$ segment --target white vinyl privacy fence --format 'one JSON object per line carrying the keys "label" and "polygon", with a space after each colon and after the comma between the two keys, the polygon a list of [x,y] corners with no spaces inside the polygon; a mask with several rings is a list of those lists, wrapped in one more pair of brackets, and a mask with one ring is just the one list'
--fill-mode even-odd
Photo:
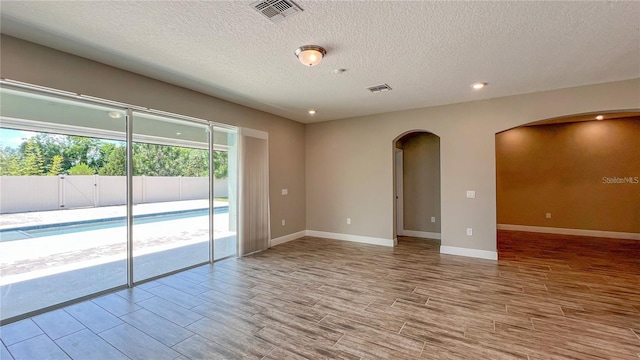
{"label": "white vinyl privacy fence", "polygon": [[[81,176],[61,175],[57,177],[51,176],[0,176],[0,213],[10,213],[66,209],[73,208],[106,206],[126,204],[126,176],[103,176],[95,175]],[[133,183],[134,204],[186,200],[207,199],[209,195],[209,188],[208,177],[168,177],[134,176]],[[214,197],[228,197],[228,179],[214,179]]]}

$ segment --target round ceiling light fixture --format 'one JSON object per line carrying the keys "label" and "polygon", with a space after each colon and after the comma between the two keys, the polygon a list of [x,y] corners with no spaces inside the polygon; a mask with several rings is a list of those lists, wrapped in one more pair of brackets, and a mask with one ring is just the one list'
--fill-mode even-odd
{"label": "round ceiling light fixture", "polygon": [[483,88],[489,84],[485,82],[477,82],[471,85],[471,87],[475,90],[479,90]]}
{"label": "round ceiling light fixture", "polygon": [[602,115],[598,115],[597,117],[596,115],[596,120],[603,120],[604,118],[604,116]]}
{"label": "round ceiling light fixture", "polygon": [[308,114],[311,115],[315,115],[317,111],[313,109],[309,110],[308,109]]}
{"label": "round ceiling light fixture", "polygon": [[306,45],[300,47],[294,52],[302,64],[310,67],[318,65],[321,61],[324,55],[326,55],[326,50],[320,46],[314,45]]}
{"label": "round ceiling light fixture", "polygon": [[108,116],[113,119],[118,119],[122,117],[122,114],[120,112],[114,111],[110,111],[109,113],[108,111]]}

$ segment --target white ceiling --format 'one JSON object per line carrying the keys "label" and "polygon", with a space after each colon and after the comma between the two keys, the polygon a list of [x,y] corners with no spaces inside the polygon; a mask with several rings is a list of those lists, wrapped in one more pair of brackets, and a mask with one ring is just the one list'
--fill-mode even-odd
{"label": "white ceiling", "polygon": [[[305,11],[279,23],[272,23],[249,6],[253,0],[241,1],[155,1],[53,2],[2,1],[0,7],[2,33],[38,43],[305,123],[475,100],[640,77],[640,2],[524,1],[499,2],[363,1],[294,1]],[[321,64],[311,68],[301,65],[293,53],[298,46],[311,44],[323,46],[329,51]],[[386,82],[394,89],[390,92],[371,94],[364,88]],[[491,84],[482,91],[474,91],[469,86],[478,80]],[[335,68],[348,69],[342,75],[333,74]],[[319,110],[315,117],[307,114],[310,108]]]}

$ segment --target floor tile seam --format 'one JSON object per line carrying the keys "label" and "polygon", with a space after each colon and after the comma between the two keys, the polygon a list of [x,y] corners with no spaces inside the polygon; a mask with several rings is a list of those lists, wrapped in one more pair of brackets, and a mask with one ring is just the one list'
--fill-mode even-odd
{"label": "floor tile seam", "polygon": [[[57,342],[50,338],[47,334],[43,332],[43,333],[29,339],[33,339],[40,336],[45,336],[50,341],[61,351],[70,359],[73,359],[73,357],[62,348]],[[8,346],[7,349],[15,359],[15,357],[9,348]],[[13,346],[19,344],[17,343],[12,345],[10,346]]]}
{"label": "floor tile seam", "polygon": [[260,360],[264,360],[268,358],[268,356],[272,353],[277,349],[280,348],[274,345],[274,348],[271,350],[260,359]]}
{"label": "floor tile seam", "polygon": [[[404,355],[411,356],[416,356],[415,354],[410,353],[408,349],[404,348],[405,349],[397,349],[391,348],[386,345],[386,342],[384,343],[377,342],[365,339],[357,334],[350,333],[346,332],[340,340],[347,336],[351,336],[357,338],[363,343],[371,343],[377,346],[383,347],[392,353],[396,352]],[[407,338],[418,341],[423,343],[421,347],[420,352],[416,357],[419,357],[421,353],[425,346],[425,342],[423,340],[419,340],[411,338],[404,336]],[[336,345],[338,345],[336,341]]]}
{"label": "floor tile seam", "polygon": [[[67,308],[62,308],[62,310],[66,312],[66,313],[88,329],[89,330],[95,334],[97,335],[99,333],[93,330],[93,329],[71,313],[72,312],[67,311]],[[118,324],[105,329],[104,329],[99,332],[102,332],[111,329],[117,326],[121,325],[122,324]],[[117,316],[113,315],[115,317],[119,320],[121,321]],[[79,304],[86,303],[84,302],[83,302]]]}
{"label": "floor tile seam", "polygon": [[[118,318],[121,316],[126,315],[133,312],[134,312],[140,309],[138,309],[119,315],[111,311],[105,307],[94,301],[95,299],[89,300],[89,301],[103,310],[114,316]],[[111,295],[115,295],[114,293],[112,294],[108,294]],[[135,304],[133,305],[140,306],[136,304]],[[127,301],[129,300],[124,299]],[[106,295],[104,296],[109,296],[107,295]]]}
{"label": "floor tile seam", "polygon": [[[31,318],[30,318],[25,319],[20,321],[27,321],[27,320],[33,323],[40,331],[40,333],[34,335],[24,339],[8,345],[7,344],[6,340],[2,339],[0,339],[7,349],[8,347],[21,342],[38,336],[44,334],[48,336],[44,330]],[[5,327],[12,324],[8,324],[3,326],[1,327]],[[20,322],[16,322],[15,324],[16,324]]]}
{"label": "floor tile seam", "polygon": [[[361,326],[364,327],[379,331],[379,332],[395,334],[389,330],[365,323],[359,320],[351,318],[347,316],[341,314],[329,313],[324,317],[330,316],[330,315],[340,319],[346,320],[357,323]],[[350,331],[347,330],[339,329],[334,329],[325,325],[318,323],[323,327],[337,331],[346,333]],[[406,322],[404,320],[403,328]],[[396,333],[396,334],[400,335],[400,332]],[[365,330],[360,330],[364,332]],[[366,330],[368,332],[371,330]]]}
{"label": "floor tile seam", "polygon": [[[564,326],[560,324],[554,322],[550,323],[551,327],[556,328],[560,328],[560,330],[567,332],[575,332],[576,330],[580,330],[583,332],[582,336],[592,337],[598,339],[604,334],[613,338],[619,339],[621,341],[630,341],[626,337],[622,337],[622,333],[615,333],[607,331],[595,331],[591,329],[587,329],[583,327],[578,328],[574,327]],[[531,321],[535,328],[534,320],[539,320],[546,321],[543,319],[532,317]],[[624,327],[619,327],[608,325],[615,328],[624,331]],[[544,334],[545,330],[534,329]]]}
{"label": "floor tile seam", "polygon": [[[130,357],[125,354],[118,348],[114,345],[112,344],[106,339],[101,336],[97,333],[88,328],[85,329],[89,331],[92,333],[97,336],[109,346],[111,347],[121,354],[126,358],[131,359]],[[55,341],[54,341],[58,347],[62,349],[62,346],[57,343],[58,340],[63,339],[61,338]],[[73,358],[70,354],[67,354],[72,360]],[[84,328],[83,330],[76,331],[76,333],[85,330]],[[71,333],[70,335],[66,335],[68,336],[72,335]]]}
{"label": "floor tile seam", "polygon": [[[157,316],[158,316],[176,325],[183,327],[185,327],[165,317],[142,304],[138,304],[141,308],[150,312]],[[143,300],[139,301],[142,302],[156,298],[169,302],[169,301],[161,297],[154,294],[154,296]],[[195,312],[194,313],[200,316],[204,316],[199,313]],[[195,322],[199,320],[199,319],[195,321],[194,321],[186,326],[190,325]],[[187,310],[193,311],[192,310],[184,308]],[[127,315],[129,314],[125,314],[122,316]]]}
{"label": "floor tile seam", "polygon": [[[193,311],[192,310],[192,309],[201,305],[203,304],[201,303],[191,307],[187,307],[172,300],[162,295],[157,295],[159,294],[151,293],[155,296],[163,300],[171,303],[184,309]],[[211,302],[203,298],[197,297],[196,298],[203,301],[204,302]]]}
{"label": "floor tile seam", "polygon": [[[140,328],[120,317],[124,324],[126,324],[132,327],[146,335],[166,346],[169,347],[175,346],[177,343],[172,345],[165,344],[162,340],[146,332],[144,329]],[[177,324],[173,323],[174,324],[190,332],[192,335],[188,336],[190,337],[195,333],[189,329],[188,329]],[[124,316],[131,314],[131,313],[127,314],[121,315]],[[182,340],[178,342],[179,344]],[[156,316],[160,316],[156,314]],[[170,320],[164,319],[168,321]]]}
{"label": "floor tile seam", "polygon": [[[207,290],[200,292],[202,293],[194,294],[190,293],[178,288],[174,286],[170,283],[161,282],[162,285],[169,287],[177,291],[179,291],[192,296],[197,297],[202,294],[211,290],[213,290],[212,288],[200,285],[197,286],[200,286],[207,289]],[[193,285],[197,285],[198,284],[192,283]],[[190,284],[186,284],[187,286]]]}
{"label": "floor tile seam", "polygon": [[92,331],[82,324],[83,328],[64,335],[57,338],[52,338],[50,335],[49,337],[52,341],[56,342],[61,339],[65,337],[70,336],[79,332],[86,330]]}

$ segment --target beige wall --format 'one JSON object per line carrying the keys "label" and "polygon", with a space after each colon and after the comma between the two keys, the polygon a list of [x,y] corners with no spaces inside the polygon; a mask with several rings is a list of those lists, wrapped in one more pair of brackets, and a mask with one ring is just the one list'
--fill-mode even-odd
{"label": "beige wall", "polygon": [[[497,215],[499,224],[504,224],[620,232],[640,232],[640,182],[640,137],[640,117],[624,119],[583,122],[553,125],[521,127],[496,134],[497,198]],[[631,182],[603,182],[603,178],[628,178]],[[550,213],[552,218],[546,218],[546,213]]]}
{"label": "beige wall", "polygon": [[[438,137],[429,133],[411,133],[400,139],[397,144],[403,151],[403,229],[407,230],[436,233],[440,233],[440,142]],[[431,217],[435,217],[436,222],[431,222]]]}
{"label": "beige wall", "polygon": [[[573,114],[611,110],[640,108],[640,79],[617,82],[572,88],[458,104],[382,114],[306,125],[306,158],[307,228],[311,230],[392,239],[394,235],[393,184],[393,142],[396,137],[410,130],[425,130],[440,136],[441,156],[442,246],[496,251],[496,226],[495,133],[534,121]],[[466,199],[466,190],[476,190],[476,199]],[[473,227],[473,236],[466,236],[466,230]],[[352,217],[352,225],[346,224],[345,217]]]}
{"label": "beige wall", "polygon": [[[246,127],[269,132],[270,194],[272,229],[273,238],[305,230],[305,192],[304,125],[293,121],[242,106],[126,71],[14,38],[2,35],[0,43],[0,74],[4,78],[98,97],[242,127]],[[281,196],[281,188],[289,189],[287,197]],[[286,219],[286,227],[280,225],[280,219]]]}

